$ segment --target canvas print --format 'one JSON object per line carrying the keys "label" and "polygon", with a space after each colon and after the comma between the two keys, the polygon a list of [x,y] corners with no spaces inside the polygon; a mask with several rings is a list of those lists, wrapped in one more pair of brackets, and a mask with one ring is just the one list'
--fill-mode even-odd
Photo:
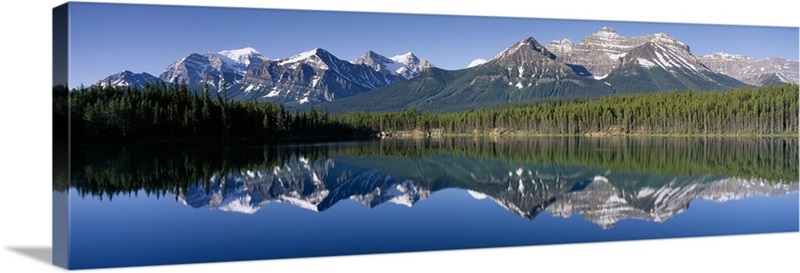
{"label": "canvas print", "polygon": [[53,159],[53,263],[73,269],[559,244],[798,231],[798,27],[743,26],[291,10],[82,3],[69,3],[54,8]]}

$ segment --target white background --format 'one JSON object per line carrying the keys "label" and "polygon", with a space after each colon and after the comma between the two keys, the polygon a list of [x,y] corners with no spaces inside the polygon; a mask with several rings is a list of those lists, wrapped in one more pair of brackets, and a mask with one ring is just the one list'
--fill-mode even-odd
{"label": "white background", "polygon": [[[290,271],[407,272],[425,272],[434,270],[499,272],[515,270],[534,272],[549,270],[618,272],[651,271],[659,272],[686,271],[732,271],[783,272],[796,270],[800,233],[794,233],[603,243],[394,254],[187,265],[96,270],[90,272],[209,272],[254,270],[276,272]],[[0,160],[0,241],[0,272],[50,272],[60,270],[46,262],[21,253],[18,249],[43,249],[51,246],[51,65],[51,9],[63,2],[57,1],[4,1],[0,14],[2,33],[0,41],[0,80]],[[502,0],[480,1],[453,1],[457,6],[433,3],[452,1],[414,0],[400,1],[304,0],[282,1],[261,1],[257,4],[242,0],[226,0],[223,5],[241,7],[260,7],[476,15],[490,15],[523,17],[614,20],[756,25],[800,26],[798,12],[776,0],[719,4],[708,1],[661,1],[650,3],[646,1],[514,1]],[[123,1],[129,3],[182,4],[182,1]],[[192,1],[196,5],[221,5],[216,1]]]}

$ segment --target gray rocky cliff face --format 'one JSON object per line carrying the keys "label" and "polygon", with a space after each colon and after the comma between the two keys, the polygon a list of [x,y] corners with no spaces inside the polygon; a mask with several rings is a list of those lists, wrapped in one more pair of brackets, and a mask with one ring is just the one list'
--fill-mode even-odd
{"label": "gray rocky cliff face", "polygon": [[485,63],[489,65],[496,65],[506,70],[493,76],[502,78],[506,81],[520,89],[534,85],[560,82],[566,79],[574,80],[580,74],[567,64],[559,60],[556,55],[533,38],[529,37],[515,44],[498,54],[491,60]]}
{"label": "gray rocky cliff face", "polygon": [[627,37],[619,35],[614,29],[607,27],[603,27],[598,31],[589,35],[576,44],[567,39],[553,41],[546,47],[552,52],[562,61],[571,64],[582,65],[597,78],[601,78],[608,74],[614,69],[621,65],[620,59],[626,55],[629,51],[648,42],[654,42],[688,52],[690,47],[664,33],[651,34],[633,37]]}
{"label": "gray rocky cliff face", "polygon": [[289,105],[300,105],[308,103],[312,104],[355,95],[391,84],[406,79],[401,76],[382,73],[365,64],[355,64],[339,59],[324,49],[317,48],[291,57],[263,63],[257,68],[248,70],[238,86],[234,88],[229,96],[235,99],[269,101]]}
{"label": "gray rocky cliff face", "polygon": [[761,86],[777,83],[798,83],[800,79],[800,72],[798,72],[798,62],[777,57],[762,59],[720,52],[698,57],[691,54],[689,46],[664,33],[651,34],[632,37],[621,36],[613,28],[603,27],[598,31],[587,36],[579,42],[575,43],[568,39],[555,40],[545,46],[563,62],[584,66],[595,78],[603,78],[614,70],[624,65],[624,60],[630,51],[649,42],[655,43],[671,48],[673,52],[679,52],[684,59],[697,67],[707,68],[708,70],[728,76],[750,85]]}
{"label": "gray rocky cliff face", "polygon": [[360,57],[352,61],[353,64],[364,64],[383,74],[388,78],[397,77],[403,77],[400,79],[408,79],[416,77],[421,71],[435,67],[426,60],[418,58],[417,56],[410,52],[403,54],[390,57],[386,57],[370,50]]}
{"label": "gray rocky cliff face", "polygon": [[296,157],[270,170],[248,170],[220,175],[176,193],[177,199],[185,205],[196,208],[204,208],[248,214],[253,214],[269,203],[286,203],[312,211],[324,211],[342,200],[353,199],[371,208],[387,202],[410,207],[418,201],[427,198],[431,191],[420,187],[410,180],[400,179],[375,171],[360,169],[355,171],[345,164],[337,163],[330,159],[312,160],[301,157]]}
{"label": "gray rocky cliff face", "polygon": [[775,83],[796,83],[800,82],[800,64],[796,61],[789,60],[775,57],[763,59],[758,59],[741,55],[730,54],[723,52],[717,52],[707,55],[702,56],[698,59],[709,68],[713,70],[737,79],[748,84],[756,86],[763,86]]}
{"label": "gray rocky cliff face", "polygon": [[341,60],[326,50],[318,48],[285,58],[271,60],[252,48],[246,47],[240,49],[224,50],[219,52],[193,53],[167,66],[158,78],[145,73],[133,73],[129,71],[112,75],[102,80],[104,84],[110,82],[116,86],[142,87],[147,83],[164,83],[180,84],[185,82],[190,90],[199,92],[208,86],[209,91],[223,93],[223,96],[233,99],[253,101],[267,101],[293,106],[329,101],[358,94],[415,77],[421,72],[434,66],[410,52],[388,58],[370,51],[362,57],[352,62]]}
{"label": "gray rocky cliff face", "polygon": [[230,87],[240,82],[248,70],[258,67],[264,62],[268,61],[268,58],[252,48],[241,48],[243,49],[226,50],[215,53],[210,52],[203,54],[193,53],[169,65],[162,73],[159,78],[165,82],[176,83],[181,83],[185,81],[190,88],[195,89],[201,88],[205,85],[208,85],[210,89],[217,90]]}
{"label": "gray rocky cliff face", "polygon": [[[576,214],[604,229],[611,228],[621,220],[634,219],[655,222],[664,222],[688,209],[691,202],[700,199],[722,202],[741,199],[756,195],[778,196],[798,192],[798,183],[703,175],[683,177],[620,174],[598,175],[582,170],[552,171],[520,168],[504,172],[470,174],[471,181],[459,180],[458,184],[448,186],[466,189],[473,198],[480,199],[488,198],[512,213],[528,219],[535,219],[542,211],[553,216],[567,218]],[[279,166],[265,170],[246,170],[213,176],[209,180],[175,193],[178,200],[188,206],[251,214],[272,202],[288,203],[311,211],[325,211],[342,200],[354,200],[371,208],[387,203],[391,203],[410,207],[437,191],[421,180],[393,176],[379,171],[329,159],[313,160],[295,156]],[[464,185],[484,187],[483,191]]]}

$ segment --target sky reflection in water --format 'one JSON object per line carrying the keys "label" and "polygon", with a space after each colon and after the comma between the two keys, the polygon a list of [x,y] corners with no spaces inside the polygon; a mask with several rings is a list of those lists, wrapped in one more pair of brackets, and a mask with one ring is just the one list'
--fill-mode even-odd
{"label": "sky reflection in water", "polygon": [[[229,148],[223,152],[187,150],[162,154],[143,150],[92,154],[73,168],[73,183],[70,190],[71,266],[79,268],[260,259],[450,249],[680,237],[798,231],[798,182],[781,180],[790,172],[797,173],[797,140],[707,140],[699,139],[589,140],[578,138],[498,139],[399,140],[308,146]],[[768,160],[751,163],[750,155],[760,159],[761,153],[774,155]],[[670,164],[690,166],[688,172],[675,171]]]}

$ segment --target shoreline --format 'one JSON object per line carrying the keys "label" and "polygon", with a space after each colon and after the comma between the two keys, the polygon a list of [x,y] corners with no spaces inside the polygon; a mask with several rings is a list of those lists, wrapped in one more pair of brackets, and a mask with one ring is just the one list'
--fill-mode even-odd
{"label": "shoreline", "polygon": [[431,138],[454,137],[524,137],[577,137],[596,138],[619,137],[693,137],[716,138],[734,137],[739,138],[800,138],[800,134],[796,133],[772,134],[680,134],[658,133],[651,134],[645,133],[636,133],[614,134],[598,132],[593,132],[574,134],[535,133],[531,132],[523,132],[501,133],[490,132],[468,133],[435,133],[419,131],[399,131],[395,132],[382,132],[378,134],[379,138],[396,138],[400,139],[409,138]]}
{"label": "shoreline", "polygon": [[256,137],[251,137],[225,141],[218,139],[193,139],[189,138],[175,139],[152,139],[125,141],[103,141],[95,142],[83,140],[73,142],[71,146],[81,150],[99,148],[128,147],[155,147],[172,145],[205,147],[220,146],[251,146],[297,144],[311,144],[356,141],[368,141],[386,139],[427,139],[473,137],[490,138],[525,138],[558,137],[605,138],[644,138],[649,137],[666,138],[670,137],[679,138],[800,138],[799,134],[649,134],[637,133],[619,134],[597,133],[569,134],[548,134],[525,132],[499,133],[493,132],[467,133],[435,133],[419,131],[399,131],[395,132],[383,132],[377,133],[373,136],[360,136],[356,137],[339,135],[320,136],[283,137],[263,139]]}

